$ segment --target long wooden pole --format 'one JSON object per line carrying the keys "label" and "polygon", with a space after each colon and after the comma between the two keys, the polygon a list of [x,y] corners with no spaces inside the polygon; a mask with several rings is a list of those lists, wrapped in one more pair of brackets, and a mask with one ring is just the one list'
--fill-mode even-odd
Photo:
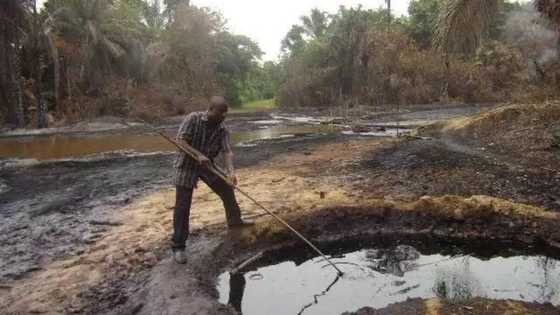
{"label": "long wooden pole", "polygon": [[[339,276],[343,276],[343,272],[319,249],[311,242],[284,220],[275,214],[234,184],[227,176],[225,172],[215,164],[212,163],[207,166],[208,170],[226,182],[230,186],[239,192],[268,214],[270,215],[291,231],[308,245],[328,262],[337,272]],[[155,128],[144,122],[148,126],[168,141],[176,146],[180,150],[197,161],[200,161],[204,156],[203,154],[191,146],[185,143],[183,144],[178,142],[170,137],[164,132]]]}

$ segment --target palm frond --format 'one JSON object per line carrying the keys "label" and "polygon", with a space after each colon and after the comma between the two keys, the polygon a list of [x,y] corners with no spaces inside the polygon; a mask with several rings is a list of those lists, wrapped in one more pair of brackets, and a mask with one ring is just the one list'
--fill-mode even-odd
{"label": "palm frond", "polygon": [[498,10],[499,0],[445,0],[438,18],[434,40],[434,43],[437,48],[447,53],[458,53],[469,54],[473,53],[480,44],[483,34],[487,29],[492,18]]}

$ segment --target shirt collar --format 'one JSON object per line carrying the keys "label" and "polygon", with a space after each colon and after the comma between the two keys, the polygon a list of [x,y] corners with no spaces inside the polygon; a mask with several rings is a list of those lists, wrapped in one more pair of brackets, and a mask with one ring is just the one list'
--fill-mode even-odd
{"label": "shirt collar", "polygon": [[[202,121],[207,122],[208,120],[208,111],[204,111],[202,116],[201,119]],[[224,123],[222,123],[224,122],[220,123],[217,127],[221,129],[224,129],[225,127]]]}

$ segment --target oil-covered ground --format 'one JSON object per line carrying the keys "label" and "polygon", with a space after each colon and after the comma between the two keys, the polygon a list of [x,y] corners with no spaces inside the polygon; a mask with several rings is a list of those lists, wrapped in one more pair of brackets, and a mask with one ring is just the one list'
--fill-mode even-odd
{"label": "oil-covered ground", "polygon": [[[253,229],[228,231],[225,227],[221,201],[204,186],[196,192],[191,219],[194,230],[188,244],[189,261],[186,266],[175,265],[169,257],[168,240],[170,234],[174,193],[171,183],[173,155],[165,144],[153,144],[144,149],[136,147],[152,137],[140,128],[109,130],[101,132],[86,130],[56,130],[49,136],[10,135],[0,141],[26,142],[28,147],[18,147],[18,155],[0,161],[0,237],[2,241],[0,272],[0,305],[5,313],[170,314],[235,314],[235,307],[221,304],[216,286],[221,274],[258,252],[286,248],[305,250],[305,246],[246,199],[239,198],[245,215],[258,219]],[[240,187],[326,249],[336,241],[374,239],[378,241],[426,237],[456,244],[474,241],[484,246],[513,248],[522,253],[551,258],[559,249],[560,174],[555,159],[555,147],[546,150],[546,159],[537,163],[521,154],[509,154],[500,143],[490,145],[480,139],[470,140],[433,129],[420,130],[420,136],[394,137],[387,131],[387,137],[374,137],[365,132],[339,132],[346,127],[321,124],[312,117],[258,113],[231,117],[231,130],[239,135],[235,149]],[[480,297],[458,302],[435,297],[410,299],[378,309],[362,308],[357,314],[474,314],[478,313],[497,314],[519,313],[556,314],[559,310],[551,304],[513,300],[495,301]],[[52,139],[53,134],[79,146],[82,139],[124,135],[135,138],[102,154],[72,152],[80,158],[68,156],[67,152],[33,160],[37,139]],[[470,110],[445,109],[417,112],[413,108],[399,119],[422,125],[428,120],[478,113]],[[368,125],[393,124],[392,116],[379,114],[362,123]],[[180,118],[159,125],[173,134]],[[355,305],[350,312],[370,305]],[[60,146],[53,144],[48,154]]]}

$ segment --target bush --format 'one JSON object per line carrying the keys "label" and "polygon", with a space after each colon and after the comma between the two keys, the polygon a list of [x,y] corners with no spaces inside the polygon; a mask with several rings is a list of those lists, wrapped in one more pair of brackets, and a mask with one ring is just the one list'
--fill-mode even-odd
{"label": "bush", "polygon": [[[339,64],[323,64],[314,59],[315,64],[311,64],[305,53],[291,60],[288,67],[288,80],[283,84],[279,93],[279,102],[283,107],[302,106],[314,106],[336,104],[348,99],[361,104],[378,105],[390,103],[411,104],[433,103],[439,100],[445,77],[445,68],[441,55],[432,51],[419,49],[409,37],[402,33],[371,30],[360,39],[359,49],[355,51],[352,66],[350,70],[352,83],[351,93],[342,96],[339,80],[342,70]],[[485,84],[479,82],[483,77],[475,66],[454,58],[451,63],[451,70],[449,86],[450,96],[462,100],[488,98],[490,94],[486,89],[478,89]],[[473,90],[482,91],[474,94]],[[313,55],[321,55],[315,51]],[[324,50],[330,49],[325,45]],[[325,51],[324,56],[329,54]]]}

